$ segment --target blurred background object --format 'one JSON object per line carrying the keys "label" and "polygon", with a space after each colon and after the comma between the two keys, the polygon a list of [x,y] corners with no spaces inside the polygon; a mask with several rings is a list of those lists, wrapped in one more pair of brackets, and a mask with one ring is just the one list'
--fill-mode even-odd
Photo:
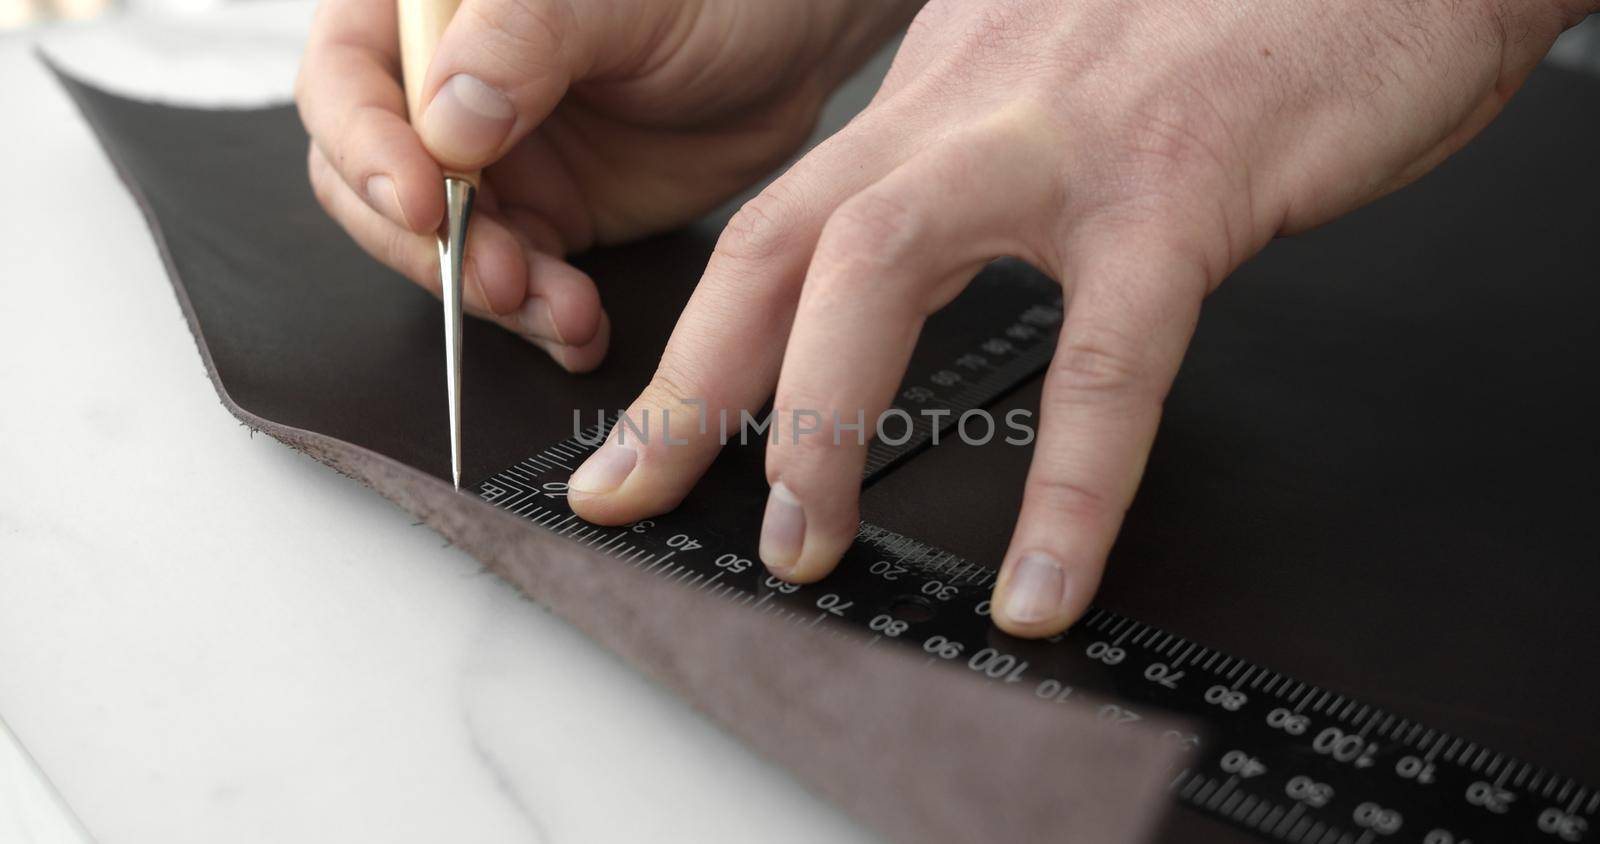
{"label": "blurred background object", "polygon": [[0,30],[18,29],[50,20],[82,20],[100,16],[120,5],[117,0],[0,0]]}
{"label": "blurred background object", "polygon": [[1550,60],[1554,63],[1600,75],[1600,14],[1592,14],[1583,23],[1567,32],[1557,41],[1550,54]]}
{"label": "blurred background object", "polygon": [[[83,21],[121,11],[134,14],[151,13],[157,16],[198,12],[225,6],[240,5],[254,0],[0,0],[0,35],[41,25],[53,21]],[[1556,44],[1550,55],[1552,61],[1561,65],[1600,74],[1600,14],[1595,14],[1563,36]]]}
{"label": "blurred background object", "polygon": [[[177,13],[202,11],[226,5],[233,5],[251,0],[0,0],[0,33],[27,28],[51,21],[92,19],[119,10],[132,12]],[[1595,14],[1560,38],[1550,56],[1556,63],[1600,74],[1600,14]]]}
{"label": "blurred background object", "polygon": [[116,11],[167,13],[181,13],[202,11],[233,3],[239,0],[0,0],[0,32],[18,30],[54,21],[78,21],[97,18]]}
{"label": "blurred background object", "polygon": [[92,844],[92,839],[4,722],[0,719],[0,840],[20,844]]}

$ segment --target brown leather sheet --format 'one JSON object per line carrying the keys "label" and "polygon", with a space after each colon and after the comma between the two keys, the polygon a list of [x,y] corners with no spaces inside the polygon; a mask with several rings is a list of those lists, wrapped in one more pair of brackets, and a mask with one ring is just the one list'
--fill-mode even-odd
{"label": "brown leather sheet", "polygon": [[[434,528],[523,591],[679,694],[820,793],[892,839],[904,841],[1141,841],[1159,820],[1171,757],[1155,726],[1107,729],[1090,714],[999,689],[893,648],[866,648],[860,636],[837,637],[669,583],[525,522],[449,485],[443,412],[439,303],[362,255],[317,207],[302,172],[306,138],[292,109],[199,110],[122,99],[57,72],[146,214],[199,349],[225,407],[244,422],[370,486]],[[591,258],[589,269],[607,282],[614,335],[612,363],[588,378],[567,376],[525,343],[483,324],[467,329],[465,484],[470,484],[572,433],[571,408],[621,408],[642,382],[705,260],[709,242],[704,228]]]}
{"label": "brown leather sheet", "polygon": [[[1545,68],[1478,142],[1417,185],[1312,234],[1277,243],[1234,275],[1208,304],[1102,594],[1102,604],[1219,648],[1583,778],[1600,779],[1599,651],[1600,431],[1600,83]],[[243,420],[374,486],[583,629],[678,691],[817,789],[894,837],[909,840],[1121,840],[1142,834],[1162,760],[1138,734],[1091,729],[1073,717],[883,652],[788,628],[676,589],[553,538],[448,487],[438,302],[364,258],[317,208],[303,177],[304,135],[291,110],[202,111],[128,101],[64,79],[148,215],[224,404]],[[479,479],[570,433],[572,408],[624,407],[647,378],[683,297],[705,263],[720,217],[683,232],[585,256],[616,328],[610,361],[594,375],[570,378],[516,338],[479,323],[466,332],[465,480]],[[863,517],[977,560],[997,561],[1015,515],[1027,450],[954,446],[931,449],[870,487]],[[1175,842],[1234,836],[1180,812],[1162,834]],[[1037,402],[1037,383],[1004,400],[1008,406]],[[870,79],[843,94],[864,103]]]}

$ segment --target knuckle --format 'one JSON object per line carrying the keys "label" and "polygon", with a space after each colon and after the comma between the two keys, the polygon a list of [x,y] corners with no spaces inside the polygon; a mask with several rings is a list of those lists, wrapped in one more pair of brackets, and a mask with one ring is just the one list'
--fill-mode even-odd
{"label": "knuckle", "polygon": [[332,216],[334,209],[332,188],[326,163],[322,158],[314,142],[308,145],[306,166],[309,182],[314,196],[325,211]]}
{"label": "knuckle", "polygon": [[1249,170],[1243,166],[1244,156],[1219,106],[1213,100],[1216,86],[1207,72],[1193,71],[1186,78],[1180,70],[1155,72],[1148,81],[1125,87],[1124,93],[1112,95],[1112,107],[1101,110],[1095,134],[1104,138],[1106,167],[1098,183],[1107,190],[1102,204],[1151,206],[1158,210],[1190,205],[1196,197],[1226,196]]}
{"label": "knuckle", "polygon": [[[297,68],[292,90],[292,98],[304,121],[318,103],[320,95],[335,90],[329,83],[329,64],[333,63],[330,58],[337,48],[337,43],[313,33],[300,63]],[[330,98],[323,97],[324,101]]]}
{"label": "knuckle", "polygon": [[1243,154],[1216,111],[1192,85],[1174,84],[1165,91],[1137,96],[1106,125],[1108,164],[1093,177],[1078,180],[1080,208],[1079,222],[1090,221],[1115,230],[1137,232],[1139,236],[1198,257],[1218,281],[1258,242],[1258,201]]}
{"label": "knuckle", "polygon": [[357,108],[340,123],[336,136],[331,139],[332,164],[341,174],[348,174],[358,182],[370,165],[369,161],[374,151],[373,128],[385,113],[380,109],[369,105]]}
{"label": "knuckle", "polygon": [[958,42],[960,46],[972,51],[988,54],[1008,52],[1039,29],[1031,11],[1024,4],[1008,3],[983,3],[974,5],[968,13]]}
{"label": "knuckle", "polygon": [[1125,397],[1140,394],[1151,383],[1150,370],[1138,340],[1106,328],[1088,328],[1075,326],[1070,335],[1065,332],[1051,365],[1050,376],[1055,385],[1073,400],[1094,396]]}
{"label": "knuckle", "polygon": [[825,226],[818,247],[818,259],[853,264],[883,265],[895,263],[917,246],[924,228],[919,213],[910,206],[881,192],[868,190],[846,201],[832,215]]}
{"label": "knuckle", "polygon": [[313,86],[310,77],[310,72],[307,63],[303,61],[297,71],[292,90],[292,99],[295,104],[304,124],[308,105],[308,98],[312,97]]}
{"label": "knuckle", "polygon": [[774,410],[774,419],[778,432],[767,444],[766,469],[769,482],[782,479],[798,492],[831,485],[826,480],[845,473],[835,471],[847,449],[855,447],[854,439],[845,438],[840,445],[834,445],[829,421],[823,416],[814,417],[801,413]]}
{"label": "knuckle", "polygon": [[1088,484],[1065,475],[1048,472],[1035,472],[1029,477],[1026,493],[1028,498],[1042,506],[1043,510],[1055,518],[1065,517],[1072,520],[1098,522],[1120,515],[1127,507],[1115,504],[1110,496]]}
{"label": "knuckle", "polygon": [[468,13],[485,33],[491,33],[493,37],[479,37],[475,45],[480,53],[512,76],[533,75],[541,77],[559,64],[564,40],[560,35],[568,29],[561,4],[543,0],[485,0],[467,6]]}
{"label": "knuckle", "polygon": [[1157,169],[1160,173],[1187,172],[1198,166],[1220,166],[1223,157],[1204,116],[1197,113],[1197,108],[1189,98],[1162,94],[1152,98],[1141,106],[1130,110],[1121,130],[1124,140],[1123,148],[1132,164]]}
{"label": "knuckle", "polygon": [[781,180],[744,204],[727,223],[715,247],[715,255],[741,262],[764,262],[776,258],[782,251],[794,226],[794,218],[790,211],[791,206]]}
{"label": "knuckle", "polygon": [[377,236],[378,242],[373,254],[383,263],[401,273],[420,285],[431,290],[437,289],[439,284],[437,267],[425,259],[420,260],[416,236],[393,225],[384,225]]}
{"label": "knuckle", "polygon": [[683,370],[682,365],[663,360],[653,375],[651,380],[642,394],[638,403],[668,409],[683,406],[686,401],[703,399],[696,392],[692,385],[694,381]]}

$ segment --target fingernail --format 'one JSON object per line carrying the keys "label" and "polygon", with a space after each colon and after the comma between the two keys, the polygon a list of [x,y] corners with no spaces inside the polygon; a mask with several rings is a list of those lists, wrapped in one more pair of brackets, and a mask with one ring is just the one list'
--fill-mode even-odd
{"label": "fingernail", "polygon": [[519,313],[519,323],[524,334],[535,338],[554,342],[561,345],[565,343],[556,325],[550,305],[544,298],[532,297],[524,301]]}
{"label": "fingernail", "polygon": [[[570,348],[552,341],[544,340],[533,336],[530,341],[538,348],[546,352],[557,365],[566,370],[571,371],[572,367],[569,358]],[[572,491],[576,495],[583,495],[582,491]]]}
{"label": "fingernail", "polygon": [[1011,620],[1027,624],[1037,623],[1056,618],[1066,600],[1066,580],[1064,571],[1059,563],[1047,554],[1030,552],[1018,559],[1002,599],[1001,611]]}
{"label": "fingernail", "polygon": [[394,181],[388,175],[376,174],[368,178],[365,187],[368,203],[383,216],[410,230],[410,225],[405,216]]}
{"label": "fingernail", "polygon": [[758,552],[764,564],[775,573],[782,574],[788,572],[798,560],[803,546],[806,525],[804,511],[795,495],[780,481],[772,486],[765,511]]}
{"label": "fingernail", "polygon": [[515,114],[513,105],[506,96],[473,76],[458,73],[444,83],[424,111],[420,129],[424,142],[434,154],[450,164],[468,166],[485,164],[505,139],[511,128]]}
{"label": "fingernail", "polygon": [[637,451],[632,447],[606,442],[569,478],[569,491],[587,495],[597,495],[610,493],[620,487],[635,467],[638,457]]}

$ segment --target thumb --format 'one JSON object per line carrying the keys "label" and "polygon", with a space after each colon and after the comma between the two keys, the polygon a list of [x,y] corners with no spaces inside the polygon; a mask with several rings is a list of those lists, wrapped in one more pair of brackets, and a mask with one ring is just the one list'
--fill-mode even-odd
{"label": "thumb", "polygon": [[569,0],[464,0],[442,35],[423,83],[421,117],[414,116],[415,127],[428,151],[447,169],[476,171],[496,161],[548,116],[573,82],[591,62],[592,50],[582,36],[596,28],[581,21]]}

